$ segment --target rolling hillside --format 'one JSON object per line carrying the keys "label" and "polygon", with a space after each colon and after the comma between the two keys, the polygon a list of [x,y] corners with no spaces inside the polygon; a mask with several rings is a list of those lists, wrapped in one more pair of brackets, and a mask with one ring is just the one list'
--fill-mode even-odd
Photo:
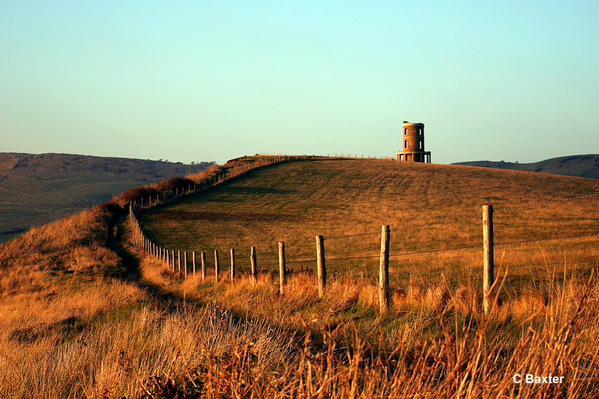
{"label": "rolling hillside", "polygon": [[[314,160],[267,166],[196,194],[176,199],[139,213],[143,228],[159,243],[171,248],[222,251],[222,275],[218,283],[210,273],[205,281],[198,275],[185,279],[133,244],[131,219],[126,219],[128,199],[156,191],[134,189],[104,206],[37,228],[0,247],[0,397],[146,398],[189,397],[331,398],[414,397],[598,397],[599,387],[594,372],[599,366],[599,350],[597,346],[599,299],[597,276],[599,253],[599,181],[518,172],[369,160]],[[505,272],[509,279],[497,289],[498,300],[492,314],[483,315],[480,303],[480,203],[489,201],[496,205],[497,270],[500,281]],[[378,259],[380,224],[392,224],[391,309],[385,316],[378,313],[378,290],[371,271]],[[318,232],[325,235],[330,278],[323,298],[319,298],[314,283],[314,237]],[[271,272],[278,239],[287,241],[290,273],[284,295],[276,291],[277,278]],[[513,384],[512,376],[523,371],[564,376],[564,384]],[[191,178],[200,188],[220,171],[243,171],[252,158],[242,158]],[[248,245],[258,245],[259,277],[256,282],[247,277]],[[227,276],[227,249],[236,247],[240,272],[233,282]]]}
{"label": "rolling hillside", "polygon": [[590,154],[588,155],[577,155],[554,158],[532,163],[518,163],[499,161],[475,161],[455,163],[455,165],[475,166],[488,168],[505,169],[536,172],[560,175],[572,176],[599,179],[599,154]]}
{"label": "rolling hillside", "polygon": [[0,153],[0,243],[21,233],[31,227],[43,224],[78,212],[108,201],[112,196],[130,188],[163,180],[170,177],[187,175],[206,169],[212,163],[203,163],[196,165],[133,159],[63,154],[38,154]]}
{"label": "rolling hillside", "polygon": [[275,271],[277,262],[276,242],[286,240],[289,266],[293,271],[314,266],[314,235],[325,235],[329,267],[334,271],[349,270],[367,272],[374,278],[377,266],[381,224],[390,224],[392,229],[391,250],[394,260],[394,273],[402,279],[420,273],[442,272],[455,280],[478,279],[481,242],[481,204],[491,202],[495,207],[497,253],[501,270],[510,270],[510,279],[517,281],[532,272],[568,263],[569,268],[585,270],[597,265],[599,236],[599,181],[518,172],[451,166],[400,163],[393,161],[338,160],[328,161],[293,162],[253,172],[248,176],[232,182],[208,194],[188,198],[177,204],[141,214],[141,221],[151,238],[164,247],[198,251],[218,249],[226,258],[229,248],[236,248],[241,267],[247,270],[249,246],[256,245],[262,266]]}

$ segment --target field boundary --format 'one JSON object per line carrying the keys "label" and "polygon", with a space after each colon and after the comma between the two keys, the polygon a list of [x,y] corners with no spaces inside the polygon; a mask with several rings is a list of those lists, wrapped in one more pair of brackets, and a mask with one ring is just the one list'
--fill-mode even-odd
{"label": "field boundary", "polygon": [[[315,256],[309,258],[293,259],[293,263],[311,263],[315,265],[316,282],[321,299],[325,294],[327,279],[326,260],[379,259],[379,309],[381,314],[385,314],[392,305],[392,297],[389,285],[389,260],[411,255],[439,253],[481,249],[481,264],[483,272],[483,309],[485,314],[491,313],[496,307],[498,289],[495,274],[495,247],[505,247],[567,239],[598,237],[598,234],[589,234],[501,243],[495,243],[494,230],[494,209],[492,204],[481,205],[482,216],[482,232],[480,244],[449,248],[402,252],[391,255],[389,248],[391,231],[389,225],[383,225],[381,235],[381,248],[379,254],[337,256],[327,257],[325,249],[325,237],[319,234],[315,238]],[[143,253],[156,259],[182,278],[186,278],[200,273],[202,281],[207,278],[207,251],[192,251],[163,248],[147,237],[137,217],[139,213],[182,197],[207,192],[250,172],[286,162],[355,159],[368,159],[356,157],[287,156],[260,156],[260,158],[246,157],[237,158],[228,162],[238,162],[258,158],[258,162],[246,163],[221,170],[202,181],[173,192],[164,192],[129,203],[129,220],[132,231],[132,241]],[[288,268],[284,241],[278,241],[278,265],[268,264],[268,266],[278,266],[279,295],[284,295],[287,282]],[[255,246],[246,245],[250,250],[250,275],[253,281],[257,281],[259,271]],[[235,248],[231,248],[229,265],[230,281],[234,282],[238,273],[237,269]],[[221,271],[220,253],[215,249],[211,256],[214,256],[214,278],[217,282]],[[599,194],[595,193],[561,200],[565,202],[585,199]],[[508,209],[514,205],[501,206]]]}

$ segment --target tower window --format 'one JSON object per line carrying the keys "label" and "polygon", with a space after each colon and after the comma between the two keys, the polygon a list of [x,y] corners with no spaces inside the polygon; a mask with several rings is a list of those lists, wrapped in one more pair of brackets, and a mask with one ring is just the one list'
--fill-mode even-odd
{"label": "tower window", "polygon": [[404,128],[404,135],[407,135],[407,128]]}
{"label": "tower window", "polygon": [[408,142],[406,139],[404,142],[404,148],[408,148]]}
{"label": "tower window", "polygon": [[419,135],[423,135],[423,130],[421,127],[419,130]]}
{"label": "tower window", "polygon": [[421,141],[419,141],[419,149],[422,150],[423,148],[423,142]]}

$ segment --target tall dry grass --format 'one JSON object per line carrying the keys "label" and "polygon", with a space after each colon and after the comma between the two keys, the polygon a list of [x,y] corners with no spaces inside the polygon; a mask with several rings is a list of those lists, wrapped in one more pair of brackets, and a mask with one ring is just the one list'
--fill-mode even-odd
{"label": "tall dry grass", "polygon": [[[595,280],[567,280],[530,294],[544,297],[542,302],[526,296],[506,300],[492,317],[484,317],[479,313],[480,304],[474,287],[463,287],[453,290],[445,286],[413,281],[404,290],[396,292],[394,312],[383,319],[359,309],[376,307],[372,288],[366,281],[340,280],[333,282],[323,302],[315,298],[312,279],[304,275],[293,276],[284,297],[276,297],[275,282],[264,275],[256,285],[244,277],[235,283],[189,280],[184,283],[152,259],[142,259],[143,278],[166,297],[178,299],[178,305],[164,311],[160,303],[151,303],[114,325],[102,325],[90,332],[85,349],[77,344],[66,349],[62,356],[84,358],[89,364],[80,394],[90,396],[170,397],[299,398],[396,397],[400,398],[479,397],[518,397],[527,398],[580,397],[591,398],[599,396],[599,382],[595,374],[599,364],[599,349],[596,344],[599,290]],[[562,384],[537,385],[515,384],[512,379],[515,373],[565,377]],[[98,369],[96,353],[102,354],[102,367]]]}
{"label": "tall dry grass", "polygon": [[[164,266],[130,248],[114,246],[121,209],[108,206],[34,230],[22,238],[0,248],[0,397],[72,398],[157,398],[178,397],[289,398],[451,398],[553,397],[599,398],[599,368],[598,323],[597,246],[592,238],[557,245],[519,246],[504,255],[498,250],[499,277],[508,272],[508,278],[499,291],[495,310],[489,318],[481,314],[479,279],[475,271],[481,257],[477,249],[393,259],[393,309],[384,319],[377,314],[377,291],[369,273],[351,272],[358,264],[339,260],[322,301],[318,299],[314,277],[294,265],[284,297],[277,294],[275,277],[264,266],[257,285],[243,275],[243,258],[240,251],[241,277],[233,284],[225,277],[219,283],[194,277],[183,281]],[[251,237],[244,217],[270,202],[283,194],[242,178],[243,184],[228,195],[247,195],[253,199],[227,211],[227,196],[217,197],[225,207],[219,218],[238,217],[241,222],[226,221],[225,230],[237,226],[240,237]],[[578,206],[556,217],[542,234],[551,234],[557,230],[594,229],[592,211],[583,218],[584,207]],[[268,179],[297,182],[288,189],[300,197],[306,174],[320,171],[298,166]],[[564,376],[563,384],[525,385],[512,382],[514,373]],[[381,187],[374,185],[348,214],[370,217],[377,211],[363,208]],[[534,213],[522,213],[521,225],[512,227],[512,237],[526,233],[527,219],[532,226],[542,224]],[[276,236],[275,219],[264,216],[261,234],[269,240]],[[272,202],[278,217],[291,214],[296,205],[281,200]],[[417,226],[405,227],[413,236],[393,235],[401,243],[424,237]],[[448,228],[429,232],[449,232],[447,240],[474,238],[468,233]],[[350,160],[332,173],[358,174],[356,185],[364,184]],[[310,229],[301,230],[290,217],[287,233],[312,238]],[[382,212],[398,218],[402,216],[391,195]],[[571,184],[558,179],[540,190],[543,194]],[[348,236],[362,232],[337,223],[326,226],[332,234],[348,227]],[[306,201],[331,201],[317,188]],[[344,194],[355,188],[342,179],[336,190]],[[519,185],[491,190],[500,198]],[[422,190],[407,178],[398,186]],[[442,177],[450,187],[458,176]],[[328,250],[342,250],[346,247],[329,243]],[[541,215],[547,221],[554,207]],[[382,176],[389,181],[407,176]],[[433,203],[438,200],[430,194],[425,201]],[[364,243],[354,236],[356,249]],[[268,263],[259,253],[259,265]],[[576,187],[581,192],[595,187]],[[418,243],[425,248],[433,241]],[[308,226],[314,221],[307,213]],[[463,201],[457,192],[454,201]]]}
{"label": "tall dry grass", "polygon": [[120,276],[126,272],[122,260],[107,244],[114,239],[114,223],[118,215],[112,206],[104,206],[48,225],[33,229],[23,236],[0,247],[0,397],[40,397],[55,398],[72,396],[68,392],[76,392],[80,383],[80,374],[88,365],[85,357],[68,360],[62,351],[74,342],[80,342],[92,327],[129,311],[147,298],[147,294],[137,286],[121,280]]}
{"label": "tall dry grass", "polygon": [[[324,301],[318,300],[312,276],[300,273],[291,275],[285,297],[278,297],[273,276],[263,275],[256,286],[244,275],[233,285],[226,278],[217,284],[193,278],[183,282],[155,260],[142,257],[140,281],[122,281],[99,275],[68,273],[60,277],[66,286],[55,286],[55,291],[4,295],[0,308],[0,397],[115,397],[221,397],[254,398],[437,397],[596,397],[599,393],[598,381],[592,374],[599,365],[597,344],[599,293],[596,280],[568,279],[530,291],[526,295],[507,297],[491,318],[481,316],[477,287],[457,286],[415,278],[402,286],[394,286],[394,310],[385,318],[377,317],[376,288],[366,279],[339,276],[331,281]],[[563,385],[517,385],[511,380],[515,372],[565,376]],[[43,240],[50,247],[61,247]]]}

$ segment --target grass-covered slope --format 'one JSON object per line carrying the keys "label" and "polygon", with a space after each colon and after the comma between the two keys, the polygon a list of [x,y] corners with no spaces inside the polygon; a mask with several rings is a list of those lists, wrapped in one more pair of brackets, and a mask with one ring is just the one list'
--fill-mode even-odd
{"label": "grass-covered slope", "polygon": [[160,181],[171,177],[182,176],[202,171],[208,168],[212,163],[203,163],[196,165],[189,165],[178,163],[134,159],[63,154],[36,154],[0,153],[0,243],[22,233],[30,227],[40,225],[79,212],[110,200],[114,195],[131,188]]}
{"label": "grass-covered slope", "polygon": [[390,224],[392,229],[391,249],[393,273],[403,278],[420,273],[436,272],[462,279],[478,279],[481,257],[481,204],[490,202],[495,205],[496,238],[499,273],[510,269],[510,278],[523,280],[534,270],[546,277],[545,269],[568,262],[569,268],[584,270],[597,263],[599,247],[599,181],[507,171],[498,171],[465,167],[399,163],[394,161],[340,160],[294,162],[253,172],[210,193],[186,199],[178,204],[142,214],[142,223],[159,244],[169,248],[200,251],[218,249],[225,259],[230,248],[236,248],[241,267],[247,270],[249,247],[255,244],[262,267],[274,270],[277,262],[276,240],[284,240],[287,245],[288,263],[291,269],[313,268],[315,263],[314,234],[325,235],[329,268],[333,270],[372,271],[377,267],[381,224]]}
{"label": "grass-covered slope", "polygon": [[[454,287],[440,274],[452,268],[467,276],[464,261],[479,269],[480,250],[459,250],[439,257],[406,255],[394,258],[393,273],[411,273],[392,280],[393,307],[384,318],[377,311],[377,286],[370,280],[344,272],[355,264],[338,262],[340,272],[330,279],[325,297],[319,300],[311,274],[291,273],[284,296],[277,295],[276,280],[263,272],[256,284],[243,274],[232,284],[225,276],[218,283],[195,276],[184,281],[163,264],[140,252],[129,239],[129,227],[124,218],[127,202],[163,185],[130,191],[111,204],[36,229],[0,248],[0,397],[83,398],[225,398],[362,398],[385,397],[401,398],[556,397],[598,397],[599,385],[594,373],[599,366],[599,350],[597,346],[599,299],[595,243],[592,238],[571,240],[571,246],[525,245],[518,252],[521,262],[543,264],[540,273],[520,275],[527,289],[513,293],[501,287],[498,306],[488,318],[480,313],[480,279],[463,278]],[[239,218],[238,228],[251,222],[263,227],[265,242],[278,236],[276,231],[312,235],[290,217],[277,224],[281,213],[310,221],[320,214],[330,215],[331,223],[313,224],[327,234],[342,233],[344,222],[357,249],[361,249],[361,232],[335,213],[372,220],[374,234],[395,211],[396,190],[385,194],[384,187],[413,187],[427,178],[447,180],[454,171],[455,199],[444,190],[450,212],[459,220],[470,207],[479,215],[477,199],[456,191],[481,179],[479,174],[464,168],[331,161],[319,163],[292,163],[256,171],[232,183],[174,206],[211,205],[201,216],[208,227],[227,228]],[[579,228],[592,235],[597,217],[589,196],[570,209],[572,221],[555,206],[547,209],[541,219],[524,219],[548,227],[547,234],[563,226],[565,235]],[[575,181],[556,179],[534,185],[542,196],[558,190],[574,190],[569,195],[588,195],[595,186],[575,186]],[[563,384],[514,385],[513,374],[524,373],[564,376]],[[508,176],[491,186],[491,194],[506,202],[511,193],[501,184],[510,184]],[[343,205],[339,208],[316,178],[326,181]],[[445,225],[456,222],[440,210],[431,220]],[[509,188],[524,190],[519,178],[534,183],[527,175],[517,175]],[[596,271],[594,277],[576,275],[577,264]],[[387,185],[359,178],[366,173],[369,177],[386,176]],[[414,264],[419,258],[428,278],[419,278]],[[366,205],[375,199],[384,205],[377,209]],[[390,184],[401,174],[404,178],[401,186]],[[430,197],[429,201],[443,207],[443,199]],[[192,177],[196,183],[209,178],[208,174]],[[346,193],[353,193],[356,210]],[[451,234],[452,227],[435,232]],[[432,240],[418,244],[424,247],[434,244]],[[485,196],[474,189],[470,196]],[[543,208],[534,201],[528,208]],[[426,191],[430,182],[414,192]],[[559,257],[558,267],[549,264]],[[421,225],[409,230],[415,235]],[[326,242],[334,250],[334,239]],[[349,172],[356,184],[346,179]],[[555,272],[557,279],[545,279]],[[353,250],[349,244],[339,249]]]}

